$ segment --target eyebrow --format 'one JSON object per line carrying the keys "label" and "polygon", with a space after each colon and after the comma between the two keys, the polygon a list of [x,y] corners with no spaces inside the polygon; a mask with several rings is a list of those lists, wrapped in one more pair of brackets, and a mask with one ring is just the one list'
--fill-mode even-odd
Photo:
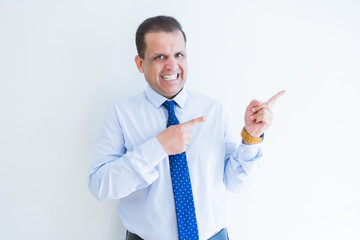
{"label": "eyebrow", "polygon": [[152,55],[152,56],[165,55],[167,54],[161,53],[155,53],[153,54]]}
{"label": "eyebrow", "polygon": [[[167,56],[169,54],[161,53],[155,53],[151,55],[154,56],[163,55]],[[179,53],[184,53],[187,51],[185,50],[178,50],[180,51],[175,51],[174,54]]]}
{"label": "eyebrow", "polygon": [[[156,52],[152,54],[149,56],[149,60],[150,59],[154,60],[157,56],[161,55],[165,55],[163,56],[168,57],[168,54],[163,53],[159,52]],[[186,55],[186,49],[182,50],[179,50],[174,52],[174,55],[180,53],[184,55],[185,57]]]}

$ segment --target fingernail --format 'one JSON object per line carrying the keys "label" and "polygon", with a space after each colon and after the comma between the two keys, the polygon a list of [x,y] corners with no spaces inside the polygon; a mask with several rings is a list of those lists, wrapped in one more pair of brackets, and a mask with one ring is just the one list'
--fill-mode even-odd
{"label": "fingernail", "polygon": [[255,116],[250,116],[250,119],[253,119],[254,117]]}
{"label": "fingernail", "polygon": [[252,111],[255,112],[255,107],[254,108],[253,106]]}

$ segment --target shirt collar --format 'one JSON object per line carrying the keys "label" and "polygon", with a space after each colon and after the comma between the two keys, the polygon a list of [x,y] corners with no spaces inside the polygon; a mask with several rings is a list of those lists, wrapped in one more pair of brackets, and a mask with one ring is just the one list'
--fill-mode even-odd
{"label": "shirt collar", "polygon": [[[157,108],[159,108],[166,100],[170,100],[156,92],[149,86],[147,86],[146,92],[146,96],[151,103]],[[183,108],[186,102],[188,95],[187,91],[184,87],[175,97],[176,98],[170,99],[174,101],[175,101],[177,105],[181,108]]]}

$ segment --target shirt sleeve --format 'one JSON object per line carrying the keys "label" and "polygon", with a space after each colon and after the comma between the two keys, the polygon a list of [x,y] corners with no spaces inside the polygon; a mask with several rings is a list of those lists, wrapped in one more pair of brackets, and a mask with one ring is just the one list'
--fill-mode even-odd
{"label": "shirt sleeve", "polygon": [[246,145],[242,143],[239,144],[240,140],[240,132],[236,138],[236,136],[228,116],[226,112],[222,110],[222,117],[224,125],[224,137],[225,139],[226,151],[224,173],[224,183],[227,189],[232,192],[236,193],[247,188],[258,171],[260,165],[260,161],[259,161],[262,156],[261,148],[261,144]]}
{"label": "shirt sleeve", "polygon": [[167,158],[167,154],[155,136],[149,139],[140,145],[135,147],[128,151],[125,147],[125,141],[123,131],[118,117],[116,111],[115,106],[112,106],[105,115],[98,131],[96,139],[94,144],[88,178],[88,187],[91,193],[99,200],[106,200],[119,199],[124,197],[139,189],[145,188],[158,179],[159,175],[156,167],[162,160]]}
{"label": "shirt sleeve", "polygon": [[256,174],[259,168],[259,160],[262,156],[260,144],[256,144],[250,145],[240,144],[236,149],[225,162],[224,178],[225,184],[228,190],[232,192],[238,192],[242,190],[247,188]]}

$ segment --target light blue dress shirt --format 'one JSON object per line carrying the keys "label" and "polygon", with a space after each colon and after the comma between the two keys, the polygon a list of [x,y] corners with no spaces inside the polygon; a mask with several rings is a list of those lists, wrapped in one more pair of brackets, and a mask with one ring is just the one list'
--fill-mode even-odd
{"label": "light blue dress shirt", "polygon": [[[117,209],[124,225],[128,230],[147,240],[178,240],[176,213],[170,173],[168,156],[155,136],[166,128],[168,114],[162,103],[167,99],[148,87],[144,92],[136,96],[119,102],[110,107],[103,119],[96,138],[93,150],[88,179],[88,186],[93,195],[100,200],[107,200],[118,199],[118,205]],[[178,120],[182,123],[201,116],[206,116],[206,121],[191,128],[193,135],[186,151],[195,204],[200,239],[207,239],[228,225],[228,206],[227,199],[228,191],[237,192],[244,188],[257,170],[261,151],[260,144],[246,145],[240,143],[239,137],[240,133],[232,131],[228,117],[220,103],[206,96],[184,89],[173,99],[177,104],[175,111]]]}

